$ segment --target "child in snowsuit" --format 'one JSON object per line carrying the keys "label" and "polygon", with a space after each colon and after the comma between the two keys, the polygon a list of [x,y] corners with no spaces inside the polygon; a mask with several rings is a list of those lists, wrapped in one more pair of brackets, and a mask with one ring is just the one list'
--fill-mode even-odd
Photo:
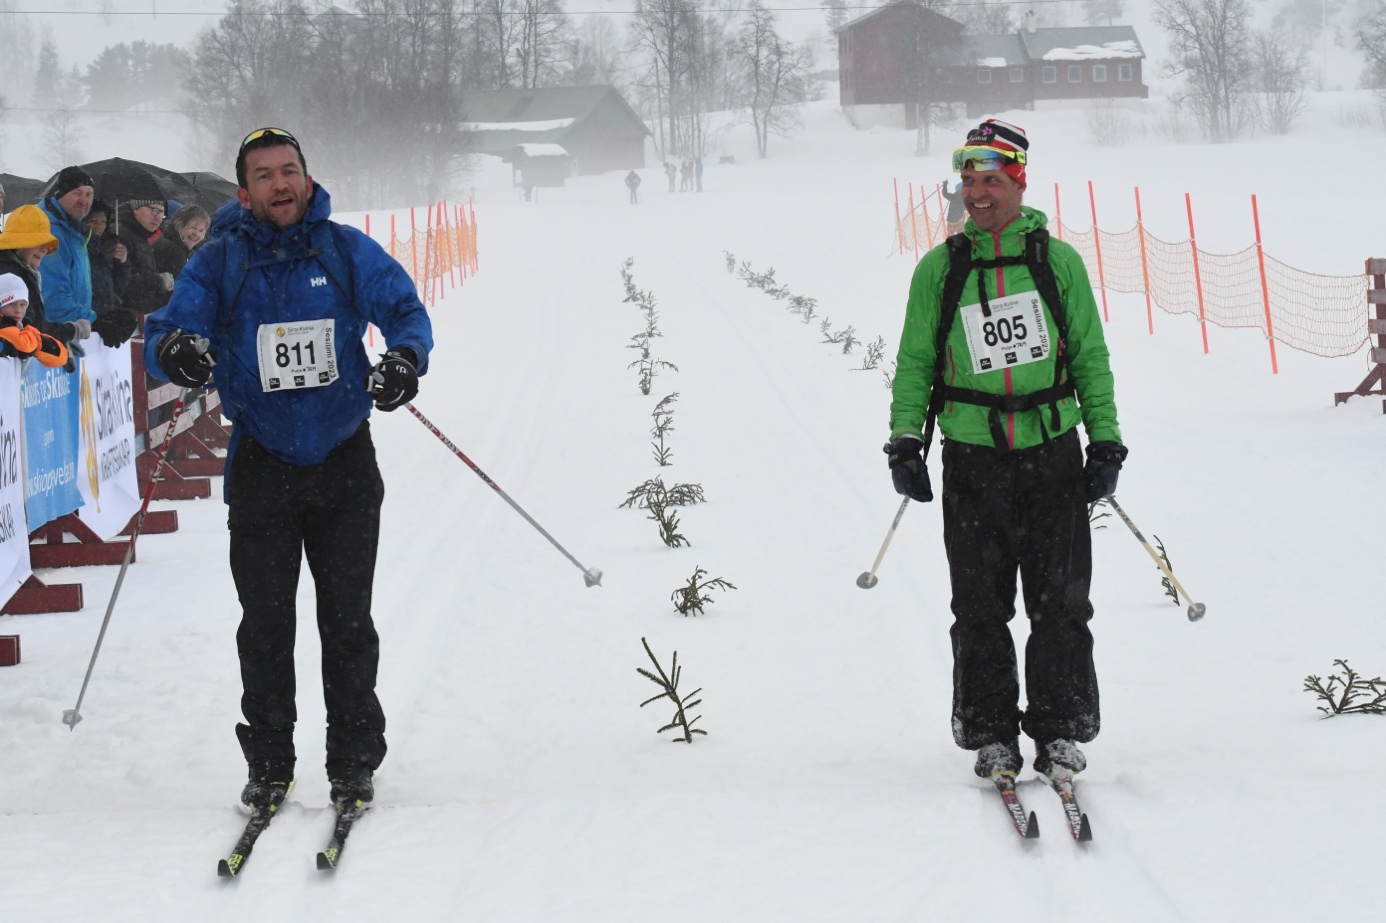
{"label": "child in snowsuit", "polygon": [[45,367],[60,367],[67,362],[68,354],[64,345],[53,337],[43,333],[33,326],[23,323],[28,306],[28,290],[25,282],[12,273],[0,274],[0,356],[11,358],[34,357]]}

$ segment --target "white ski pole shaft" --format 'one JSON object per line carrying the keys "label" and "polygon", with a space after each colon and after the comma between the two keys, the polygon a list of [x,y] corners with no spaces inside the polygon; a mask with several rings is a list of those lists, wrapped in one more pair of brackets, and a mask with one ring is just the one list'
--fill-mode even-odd
{"label": "white ski pole shaft", "polygon": [[184,402],[188,388],[181,391],[175,404],[165,437],[156,452],[155,467],[145,491],[141,506],[132,531],[127,551],[106,609],[96,643],[74,708],[64,711],[62,722],[72,729],[82,720],[80,709],[128,568],[134,556],[135,546],[143,526],[155,486],[159,479],[163,467],[165,456],[184,408]]}
{"label": "white ski pole shaft", "polygon": [[1172,571],[1121,507],[1114,496],[1110,496],[1105,499],[1118,514],[1145,549],[1165,576],[1173,585],[1191,604],[1187,611],[1188,620],[1195,621],[1202,619],[1206,613],[1206,605],[1192,601],[1192,597],[1175,576]]}
{"label": "white ski pole shaft", "polygon": [[410,403],[404,404],[415,417],[429,429],[432,433],[531,525],[571,562],[583,572],[585,585],[589,587],[601,585],[602,572],[598,569],[585,567],[471,460],[432,423]]}
{"label": "white ski pole shaft", "polygon": [[875,574],[881,563],[909,502],[909,497],[905,497],[902,501],[888,532],[870,570],[861,574],[857,580],[857,585],[862,588],[869,589],[873,587],[879,582]]}

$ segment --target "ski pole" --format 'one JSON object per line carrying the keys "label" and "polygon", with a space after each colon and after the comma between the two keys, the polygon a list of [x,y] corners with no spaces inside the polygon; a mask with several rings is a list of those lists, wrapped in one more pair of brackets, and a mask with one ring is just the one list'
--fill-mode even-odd
{"label": "ski pole", "polygon": [[405,407],[446,446],[517,512],[569,560],[583,572],[585,585],[589,587],[601,585],[602,572],[594,568],[586,568],[508,495],[505,491],[488,476],[433,424],[410,403],[406,403]]}
{"label": "ski pole", "polygon": [[154,469],[146,489],[130,539],[126,554],[113,589],[75,707],[64,711],[62,721],[72,729],[82,720],[80,709],[91,677],[126,573],[133,558],[137,539],[142,529],[155,486],[159,480],[168,448],[183,410],[188,389],[184,388],[180,392],[174,407],[165,437],[156,452]]}
{"label": "ski pole", "polygon": [[1197,621],[1203,618],[1206,612],[1206,606],[1201,603],[1192,602],[1192,596],[1188,592],[1174,575],[1172,571],[1143,535],[1117,502],[1115,496],[1110,496],[1105,499],[1118,514],[1142,545],[1165,576],[1183,596],[1191,602],[1187,612],[1188,620]]}
{"label": "ski pole", "polygon": [[909,501],[909,497],[904,497],[870,571],[861,573],[856,582],[857,586],[864,589],[870,589],[878,583],[878,578],[874,575],[881,563],[893,536],[902,518]]}

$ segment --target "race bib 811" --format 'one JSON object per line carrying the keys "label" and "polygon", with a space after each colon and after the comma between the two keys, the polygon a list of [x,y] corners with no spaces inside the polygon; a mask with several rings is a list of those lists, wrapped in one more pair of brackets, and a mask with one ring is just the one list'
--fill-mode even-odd
{"label": "race bib 811", "polygon": [[1050,353],[1050,337],[1040,296],[1035,292],[1027,292],[990,301],[991,316],[984,316],[980,303],[959,308],[965,332],[973,369],[977,373],[1021,365],[1045,359]]}
{"label": "race bib 811", "polygon": [[335,352],[335,321],[331,319],[310,320],[260,325],[257,336],[257,349],[261,382],[264,391],[279,391],[318,387],[330,384],[339,377]]}

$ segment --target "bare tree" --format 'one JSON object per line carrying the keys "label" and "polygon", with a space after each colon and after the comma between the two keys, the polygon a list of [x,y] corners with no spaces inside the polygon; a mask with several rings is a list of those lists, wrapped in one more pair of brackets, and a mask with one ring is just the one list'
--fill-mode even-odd
{"label": "bare tree", "polygon": [[[914,64],[904,77],[915,108],[916,140],[916,155],[921,156],[929,153],[932,126],[947,124],[953,120],[956,89],[949,81],[944,65],[951,61],[952,47],[955,41],[953,34],[942,29],[924,27],[918,23],[909,39],[911,43],[910,57]],[[947,15],[950,7],[948,0],[917,0],[922,8]]]}
{"label": "bare tree", "polygon": [[605,85],[616,83],[621,69],[622,56],[620,34],[609,16],[588,16],[581,19],[581,25],[570,37],[566,43],[562,67],[565,83],[576,86]]}
{"label": "bare tree", "polygon": [[1260,94],[1259,116],[1262,128],[1275,134],[1287,134],[1304,110],[1308,68],[1307,57],[1302,47],[1281,33],[1264,32],[1254,35],[1252,52],[1255,69],[1256,87]]}
{"label": "bare tree", "polygon": [[1377,3],[1375,9],[1357,19],[1353,26],[1357,49],[1365,55],[1367,64],[1362,79],[1363,86],[1376,91],[1380,108],[1386,114],[1386,4]]}
{"label": "bare tree", "polygon": [[726,87],[728,43],[727,26],[731,12],[703,12],[697,0],[637,0],[635,13],[629,23],[631,51],[647,66],[635,82],[638,98],[658,126],[654,139],[657,152],[664,158],[673,155],[700,156],[707,143],[707,111],[728,96]]}
{"label": "bare tree", "polygon": [[548,86],[557,83],[559,62],[567,29],[567,20],[560,0],[515,0],[519,27],[516,44],[512,53],[520,87]]}
{"label": "bare tree", "polygon": [[1169,36],[1171,57],[1163,69],[1166,76],[1184,76],[1187,80],[1184,99],[1192,109],[1206,136],[1213,142],[1224,142],[1234,139],[1246,125],[1248,113],[1242,102],[1250,89],[1255,68],[1251,53],[1250,11],[1246,0],[1155,0],[1154,20]]}
{"label": "bare tree", "polygon": [[1083,0],[1083,12],[1086,22],[1092,26],[1105,25],[1110,26],[1123,15],[1123,0]]}
{"label": "bare tree", "polygon": [[507,88],[515,85],[517,77],[513,70],[513,60],[523,26],[519,11],[519,0],[475,0],[475,10],[478,45],[485,62],[486,81],[483,85],[489,88]]}
{"label": "bare tree", "polygon": [[758,0],[753,0],[738,34],[735,51],[743,70],[747,102],[760,158],[766,158],[770,132],[785,136],[801,123],[796,104],[803,99],[806,67],[805,58],[795,47],[786,43],[775,30],[775,15]]}
{"label": "bare tree", "polygon": [[86,134],[77,124],[75,113],[68,109],[60,108],[49,112],[44,118],[43,143],[43,153],[47,162],[56,171],[64,166],[78,163],[82,159],[80,145]]}

